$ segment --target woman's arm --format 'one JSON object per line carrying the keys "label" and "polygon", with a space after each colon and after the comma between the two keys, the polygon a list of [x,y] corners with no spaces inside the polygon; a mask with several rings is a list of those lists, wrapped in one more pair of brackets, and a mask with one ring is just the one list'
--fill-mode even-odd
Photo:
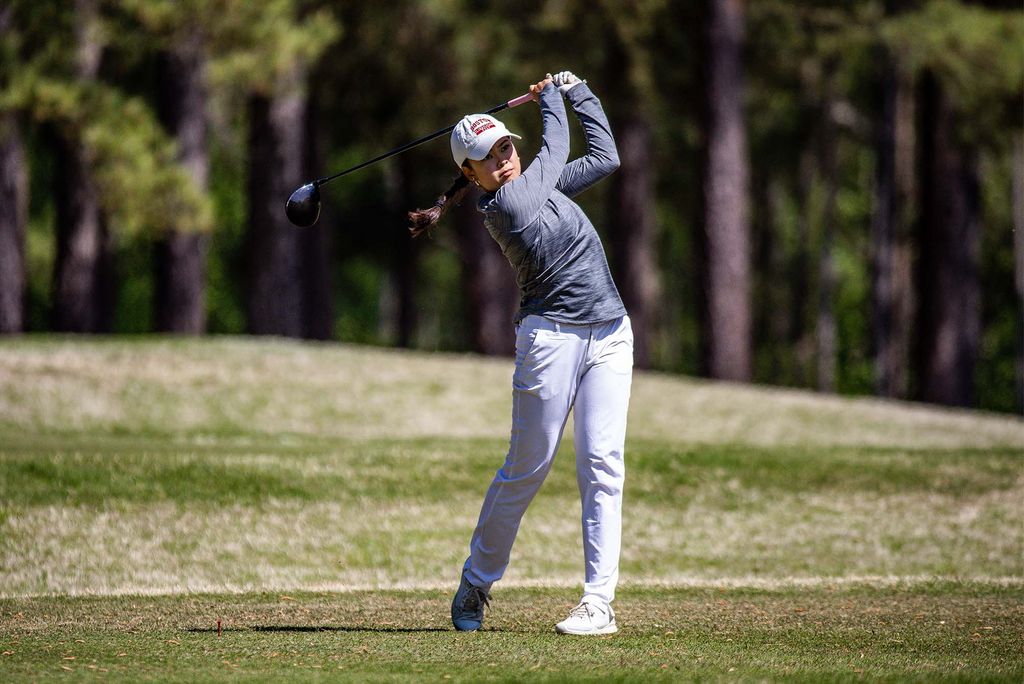
{"label": "woman's arm", "polygon": [[569,151],[569,138],[567,117],[562,97],[555,85],[547,84],[539,95],[543,131],[541,148],[536,157],[518,178],[500,187],[495,193],[494,208],[508,217],[512,228],[522,228],[531,223],[554,190],[565,167]]}
{"label": "woman's arm", "polygon": [[569,163],[562,172],[556,188],[571,198],[585,190],[617,169],[619,165],[619,161],[615,144],[607,118],[599,100],[585,83],[580,83],[567,90],[566,96],[580,120],[583,127],[588,149],[585,155]]}

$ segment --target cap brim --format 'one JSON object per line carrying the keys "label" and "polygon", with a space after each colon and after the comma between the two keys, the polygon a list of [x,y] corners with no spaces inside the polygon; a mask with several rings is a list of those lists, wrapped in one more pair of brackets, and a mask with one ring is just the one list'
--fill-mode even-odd
{"label": "cap brim", "polygon": [[495,143],[504,138],[509,137],[517,139],[522,139],[519,135],[512,133],[506,129],[500,129],[496,128],[487,131],[479,136],[473,149],[468,151],[467,158],[477,161],[484,159],[488,154]]}

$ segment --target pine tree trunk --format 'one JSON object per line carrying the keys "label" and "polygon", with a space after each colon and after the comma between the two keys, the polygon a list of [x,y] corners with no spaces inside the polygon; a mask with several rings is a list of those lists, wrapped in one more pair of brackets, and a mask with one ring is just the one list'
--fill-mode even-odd
{"label": "pine tree trunk", "polygon": [[752,194],[755,205],[761,209],[755,213],[751,224],[754,260],[753,266],[756,277],[754,308],[754,344],[760,356],[755,375],[757,381],[772,384],[788,384],[792,383],[790,356],[792,347],[788,338],[790,327],[790,307],[787,302],[789,279],[787,275],[783,249],[778,238],[780,229],[779,208],[781,191],[779,179],[769,174],[755,175],[752,181]]}
{"label": "pine tree trunk", "polygon": [[813,228],[812,204],[816,179],[816,164],[814,143],[805,145],[800,155],[796,194],[798,209],[796,220],[796,252],[791,261],[787,282],[791,283],[789,307],[789,342],[793,351],[793,382],[800,387],[813,387],[814,336],[813,331],[814,310],[812,274],[813,264],[811,247]]}
{"label": "pine tree trunk", "polygon": [[[304,313],[304,337],[317,340],[328,340],[334,338],[334,320],[333,291],[331,281],[331,243],[330,234],[331,218],[328,211],[316,224],[301,230],[301,240]],[[306,121],[306,167],[303,174],[305,178],[315,178],[320,176],[324,166],[320,142],[328,137],[318,134],[318,126],[322,123],[316,114],[316,90],[308,96]]]}
{"label": "pine tree trunk", "polygon": [[922,166],[922,219],[919,237],[919,263],[917,282],[919,307],[917,361],[921,400],[948,405],[971,406],[975,400],[974,372],[979,350],[981,310],[979,263],[980,234],[978,216],[979,196],[976,163],[973,153],[963,150],[954,137],[954,114],[951,102],[934,76],[925,74],[921,94]]}
{"label": "pine tree trunk", "polygon": [[693,289],[695,296],[692,303],[695,313],[695,321],[699,332],[697,336],[697,359],[694,370],[697,375],[707,377],[711,375],[710,362],[712,337],[710,333],[711,325],[710,321],[711,317],[709,289],[710,285],[709,246],[708,232],[705,227],[706,215],[706,198],[703,198],[691,223],[693,227],[691,237],[693,248]]}
{"label": "pine tree trunk", "polygon": [[18,116],[10,112],[0,114],[0,334],[20,333],[24,330],[25,297],[26,285],[25,247],[27,218],[28,178],[25,153]]}
{"label": "pine tree trunk", "polygon": [[53,329],[62,332],[92,333],[111,330],[113,305],[109,285],[113,276],[104,270],[112,265],[110,238],[102,216],[96,191],[81,143],[66,139],[58,133],[55,142],[55,205],[57,253],[54,273],[53,312]]}
{"label": "pine tree trunk", "polygon": [[[205,191],[208,186],[209,165],[206,141],[207,120],[206,109],[205,63],[202,39],[198,29],[193,29],[188,36],[180,40],[165,57],[161,70],[160,114],[165,126],[176,139],[179,147],[179,159],[199,188]],[[184,334],[201,334],[205,329],[206,257],[209,237],[205,234],[172,231],[158,239],[155,249],[156,268],[154,314],[156,331]]]}
{"label": "pine tree trunk", "polygon": [[282,87],[272,96],[252,95],[249,104],[249,180],[248,184],[249,222],[246,250],[248,278],[246,305],[248,331],[253,334],[300,337],[303,333],[301,230],[291,225],[284,214],[284,202],[291,192],[302,184],[306,98],[302,91],[305,72],[297,68],[293,73],[281,77]]}
{"label": "pine tree trunk", "polygon": [[154,329],[159,332],[198,335],[205,331],[206,316],[205,307],[206,259],[209,237],[206,233],[187,233],[173,231],[157,240],[154,251],[155,271]]}
{"label": "pine tree trunk", "polygon": [[910,253],[911,225],[910,215],[914,193],[914,102],[912,85],[891,54],[884,56],[886,63],[883,81],[883,101],[876,146],[877,151],[875,201],[871,232],[872,324],[872,340],[875,374],[875,391],[880,396],[905,399],[909,396],[909,368],[913,303],[912,271]]}
{"label": "pine tree trunk", "polygon": [[330,269],[331,244],[327,225],[321,221],[314,225],[300,230],[300,249],[302,256],[301,274],[303,287],[303,337],[307,339],[320,340],[328,340],[334,337],[333,322],[333,308]]}
{"label": "pine tree trunk", "polygon": [[742,0],[710,0],[708,71],[708,96],[707,157],[704,178],[707,265],[708,331],[709,373],[714,378],[747,381],[751,376],[750,243],[748,220],[748,165],[745,124],[743,114],[743,84],[742,47],[744,27]]}
{"label": "pine tree trunk", "polygon": [[[72,131],[57,131],[54,136],[56,168],[54,176],[57,250],[53,286],[53,326],[55,330],[67,332],[104,332],[112,329],[115,296],[112,247],[102,215],[85,148]],[[96,0],[75,0],[75,32],[76,74],[81,81],[95,80],[98,72],[102,50]]]}
{"label": "pine tree trunk", "polygon": [[411,196],[410,190],[413,186],[411,155],[399,156],[396,164],[398,176],[397,216],[402,220],[396,220],[392,234],[394,238],[394,269],[397,299],[396,344],[403,348],[411,348],[415,342],[419,320],[419,313],[417,301],[417,282],[422,244],[420,240],[412,240],[405,228],[405,220],[406,214],[405,199]]}
{"label": "pine tree trunk", "polygon": [[1024,414],[1024,135],[1018,133],[1013,138],[1012,166],[1013,164],[1012,181],[1014,240],[1014,279],[1017,302],[1017,339],[1016,384],[1017,412]]}
{"label": "pine tree trunk", "polygon": [[653,211],[652,170],[654,166],[650,125],[646,117],[635,108],[618,123],[616,134],[621,167],[614,176],[611,188],[609,229],[616,283],[628,312],[635,335],[634,348],[634,361],[638,368],[649,368],[651,363],[650,336],[654,329],[659,292],[658,267],[653,244],[655,228]]}
{"label": "pine tree trunk", "polygon": [[451,218],[458,236],[459,255],[462,266],[462,287],[468,319],[471,329],[472,348],[476,352],[489,355],[511,355],[514,351],[513,319],[519,303],[518,288],[509,264],[483,225],[482,215],[477,209],[478,191],[472,190],[464,199]]}
{"label": "pine tree trunk", "polygon": [[[823,212],[821,241],[819,249],[819,291],[816,329],[817,351],[817,390],[824,392],[835,392],[837,387],[838,335],[835,307],[837,277],[834,252],[837,214],[836,209],[837,180],[834,155],[836,150],[832,149],[825,152],[826,158],[823,174],[826,185],[826,204]],[[834,146],[835,141],[824,143],[830,148]]]}
{"label": "pine tree trunk", "polygon": [[834,257],[836,226],[838,220],[837,199],[839,182],[838,155],[839,134],[832,116],[832,107],[835,100],[834,65],[830,65],[827,69],[824,85],[825,93],[822,104],[821,119],[821,136],[819,142],[819,166],[821,178],[825,189],[825,199],[821,219],[821,241],[819,249],[819,293],[816,329],[817,351],[817,389],[823,392],[835,392],[837,387],[838,335],[835,308],[835,297],[838,279]]}

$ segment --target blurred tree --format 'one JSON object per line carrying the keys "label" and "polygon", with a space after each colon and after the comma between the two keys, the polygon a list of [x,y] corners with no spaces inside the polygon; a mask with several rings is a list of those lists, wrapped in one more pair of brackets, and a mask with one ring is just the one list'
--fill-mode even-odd
{"label": "blurred tree", "polygon": [[[652,368],[692,374],[706,374],[707,355],[703,348],[707,300],[703,291],[705,261],[704,252],[703,176],[706,154],[704,130],[707,81],[705,72],[707,4],[670,2],[653,17],[654,27],[650,42],[651,85],[644,94],[651,118],[653,160],[651,168],[655,266],[659,285],[653,327],[648,330]],[[619,131],[615,97],[608,97],[615,131]],[[618,258],[614,253],[609,256],[614,263]]]}
{"label": "blurred tree", "polygon": [[1014,245],[1014,288],[1016,296],[1016,309],[1017,319],[1016,332],[1017,338],[1015,386],[1016,406],[1017,413],[1024,413],[1024,134],[1018,132],[1013,136],[1012,165],[1012,198]]}
{"label": "blurred tree", "polygon": [[[27,219],[27,172],[25,152],[21,134],[21,125],[17,113],[0,111],[0,334],[21,332],[24,328],[25,266],[25,239]],[[0,10],[0,30],[3,30],[3,16]]]}
{"label": "blurred tree", "polygon": [[[432,48],[431,21],[416,3],[398,2],[372,5],[356,3],[337,6],[338,20],[345,27],[347,40],[332,45],[317,67],[316,83],[325,86],[317,89],[318,107],[310,113],[318,130],[317,141],[336,153],[330,163],[344,169],[423,133],[417,123],[430,117],[432,98],[414,87],[443,67],[423,55]],[[339,266],[344,272],[357,260],[362,268],[372,262],[378,291],[373,297],[352,287],[338,293],[345,305],[375,317],[374,333],[381,342],[407,347],[415,345],[420,314],[419,265],[423,245],[409,242],[405,213],[413,206],[419,172],[410,152],[341,179],[330,190],[343,199],[329,217]],[[374,204],[373,208],[363,208],[364,200]],[[435,121],[423,125],[437,127]]]}
{"label": "blurred tree", "polygon": [[331,303],[310,301],[309,294],[331,291],[329,285],[306,285],[309,278],[325,276],[329,271],[326,267],[307,267],[311,260],[326,259],[327,253],[304,253],[304,248],[318,249],[320,242],[305,240],[303,233],[288,222],[282,205],[292,191],[308,179],[310,145],[308,141],[308,79],[311,68],[327,46],[339,36],[339,27],[330,11],[310,7],[299,0],[279,0],[256,4],[235,0],[220,0],[218,12],[209,29],[213,58],[209,66],[212,81],[232,97],[243,100],[246,113],[248,226],[245,242],[246,283],[245,306],[248,332],[298,337],[311,335],[309,321],[320,317],[310,312]]}
{"label": "blurred tree", "polygon": [[[316,178],[354,165],[385,150],[381,127],[393,122],[382,102],[398,96],[386,87],[387,62],[378,66],[376,58],[390,52],[388,26],[374,30],[374,17],[391,13],[392,3],[372,5],[349,3],[332,5],[333,22],[345,28],[345,39],[328,45],[311,70],[312,87],[307,112],[309,178]],[[388,197],[387,164],[382,162],[324,187],[323,215],[315,228],[322,231],[304,236],[317,243],[330,260],[322,265],[336,284],[332,287],[326,279],[321,280],[334,303],[330,334],[351,342],[393,344],[394,338],[379,331],[394,326],[382,324],[382,291],[395,251],[391,228],[400,233],[402,227],[394,225],[396,209]],[[371,88],[366,75],[373,74]]]}
{"label": "blurred tree", "polygon": [[[19,112],[0,99],[0,334],[21,332],[24,328],[26,278],[25,257],[25,242],[28,202],[28,171],[22,133],[22,120]],[[17,48],[13,6],[5,5],[0,8],[0,91],[6,92],[9,87],[12,74],[17,67]]]}
{"label": "blurred tree", "polygon": [[821,183],[819,162],[824,118],[821,45],[816,41],[823,23],[815,3],[762,2],[751,5],[747,18],[749,27],[746,51],[749,74],[749,107],[756,115],[749,117],[752,165],[752,189],[757,209],[753,214],[756,262],[753,307],[755,308],[756,381],[811,386],[814,381],[815,280],[812,257],[819,226],[816,197]]}
{"label": "blurred tree", "polygon": [[757,198],[755,217],[756,293],[753,299],[756,321],[757,381],[813,386],[823,391],[841,391],[856,368],[849,359],[857,354],[857,345],[846,332],[856,327],[840,301],[849,297],[856,283],[844,277],[843,266],[858,258],[857,237],[864,228],[850,214],[849,185],[864,182],[855,176],[859,149],[867,138],[865,103],[858,92],[871,32],[877,23],[870,2],[805,0],[798,2],[762,2],[751,5],[749,16],[750,111],[757,114],[750,117],[754,193]]}
{"label": "blurred tree", "polygon": [[[53,131],[53,144],[56,150],[57,170],[55,181],[57,256],[54,275],[54,330],[74,332],[111,331],[114,307],[113,247],[90,162],[90,153],[79,131],[69,128]],[[87,89],[97,79],[103,47],[98,0],[75,0],[73,13],[70,18],[72,26],[72,78]]]}
{"label": "blurred tree", "polygon": [[921,144],[922,218],[919,237],[918,294],[918,347],[917,357],[921,400],[944,404],[972,407],[976,400],[974,377],[980,340],[981,296],[979,275],[980,239],[977,159],[973,151],[962,147],[955,138],[954,106],[945,90],[932,73],[926,73],[921,86]]}
{"label": "blurred tree", "polygon": [[707,74],[706,165],[704,174],[705,212],[704,229],[706,264],[703,272],[707,302],[705,331],[708,374],[713,378],[744,381],[751,378],[751,250],[748,217],[748,164],[745,125],[742,51],[744,35],[744,8],[742,0],[709,0],[707,23]]}
{"label": "blurred tree", "polygon": [[465,285],[462,289],[462,296],[466,298],[466,309],[472,338],[471,343],[474,351],[492,355],[510,355],[515,351],[511,323],[519,304],[518,288],[512,271],[497,245],[483,227],[477,205],[480,193],[474,188],[454,211],[453,222],[458,238],[458,247]]}
{"label": "blurred tree", "polygon": [[[909,374],[913,305],[911,250],[912,216],[915,191],[914,154],[915,130],[914,126],[915,106],[912,79],[896,53],[883,44],[877,47],[880,69],[881,108],[875,129],[876,163],[871,245],[872,307],[872,337],[876,395],[893,398],[908,398]],[[910,4],[902,0],[885,0],[885,13],[890,16],[896,16]]]}
{"label": "blurred tree", "polygon": [[826,392],[835,392],[837,383],[838,337],[835,300],[838,276],[835,261],[838,215],[836,204],[839,187],[838,149],[839,135],[834,116],[835,107],[839,100],[836,91],[836,65],[834,59],[826,59],[822,76],[822,88],[820,126],[817,154],[819,170],[824,187],[825,197],[821,213],[821,233],[818,264],[818,306],[816,324],[817,389]]}
{"label": "blurred tree", "polygon": [[[330,226],[328,221],[322,221],[301,231],[300,253],[304,256],[302,261],[304,313],[303,320],[304,338],[320,340],[328,340],[334,337],[334,307],[332,287]],[[324,168],[323,119],[317,116],[320,89],[312,88],[308,97],[305,126],[306,133],[305,168],[302,173],[306,179],[317,178]]]}
{"label": "blurred tree", "polygon": [[395,342],[399,347],[413,348],[420,319],[420,309],[417,284],[423,241],[411,239],[407,233],[403,234],[397,229],[406,225],[410,198],[414,195],[415,179],[414,163],[411,155],[407,154],[393,159],[385,168],[387,186],[391,209],[386,226],[387,233],[393,241],[392,262],[392,282],[395,294],[394,324]]}
{"label": "blurred tree", "polygon": [[655,252],[657,234],[654,191],[656,169],[654,149],[652,98],[656,81],[652,68],[652,36],[659,20],[663,18],[664,2],[654,1],[619,4],[602,2],[602,20],[607,34],[603,86],[608,94],[606,98],[620,159],[620,169],[612,176],[608,202],[608,223],[610,258],[618,287],[634,328],[634,363],[641,368],[650,368],[652,359],[651,340],[659,317],[661,285]]}
{"label": "blurred tree", "polygon": [[[133,8],[152,35],[163,37],[164,46],[159,55],[157,107],[160,120],[179,145],[177,158],[199,190],[206,193],[209,186],[209,155],[207,149],[207,116],[206,51],[203,26],[211,19],[211,2],[181,3],[140,2]],[[172,228],[155,237],[154,327],[157,331],[191,334],[204,333],[206,324],[206,257],[209,241],[208,231],[180,231]]]}
{"label": "blurred tree", "polygon": [[305,85],[307,70],[306,65],[294,64],[290,72],[280,74],[267,92],[255,92],[250,97],[248,108],[248,197],[249,219],[246,252],[247,280],[246,298],[247,328],[250,333],[301,337],[303,332],[301,233],[288,222],[282,210],[281,200],[303,183],[306,114]]}
{"label": "blurred tree", "polygon": [[40,131],[47,146],[35,152],[53,155],[53,192],[43,195],[46,204],[53,207],[56,220],[56,257],[52,279],[53,324],[56,329],[83,332],[112,329],[115,297],[119,285],[113,270],[116,244],[148,237],[167,228],[207,230],[210,218],[208,202],[175,159],[174,147],[141,97],[130,97],[118,86],[106,81],[102,69],[110,44],[120,37],[114,15],[120,11],[120,4],[82,1],[68,7],[28,2],[11,2],[21,37],[20,64],[5,92],[6,105],[24,111],[29,125]]}
{"label": "blurred tree", "polygon": [[653,137],[650,120],[644,113],[635,110],[615,125],[616,142],[620,158],[620,172],[612,177],[609,199],[609,228],[611,260],[614,265],[615,280],[635,331],[634,364],[640,368],[650,368],[652,360],[651,340],[658,316],[661,287],[655,252],[656,223],[653,190],[655,168],[653,161]]}
{"label": "blurred tree", "polygon": [[923,400],[956,405],[974,405],[977,399],[976,370],[980,355],[983,318],[980,265],[982,232],[980,158],[988,150],[1007,150],[1007,128],[1020,129],[1020,102],[1024,94],[1024,23],[1019,12],[1003,11],[1004,3],[963,4],[949,0],[936,0],[889,20],[883,28],[883,36],[920,80],[918,91],[919,164],[921,219],[917,234],[917,323],[914,366],[917,372],[917,396]]}

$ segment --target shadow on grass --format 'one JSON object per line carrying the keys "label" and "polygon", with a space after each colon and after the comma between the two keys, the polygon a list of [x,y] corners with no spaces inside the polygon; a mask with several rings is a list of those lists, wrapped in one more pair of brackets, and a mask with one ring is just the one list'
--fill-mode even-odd
{"label": "shadow on grass", "polygon": [[[255,625],[246,627],[221,628],[220,632],[270,632],[293,633],[328,632],[357,632],[380,633],[420,633],[453,631],[447,628],[437,627],[405,628],[401,627],[380,627],[329,625]],[[190,633],[218,633],[218,628],[194,627],[183,630]]]}

